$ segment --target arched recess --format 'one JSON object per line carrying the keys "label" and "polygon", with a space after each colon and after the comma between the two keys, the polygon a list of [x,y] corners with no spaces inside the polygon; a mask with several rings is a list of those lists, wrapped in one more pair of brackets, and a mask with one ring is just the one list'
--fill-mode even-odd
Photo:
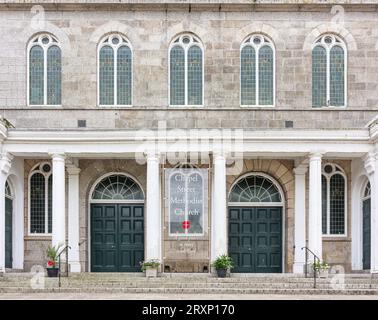
{"label": "arched recess", "polygon": [[133,272],[140,271],[140,263],[144,258],[144,193],[142,187],[136,179],[128,174],[117,172],[111,172],[102,176],[93,184],[89,194],[90,212],[89,222],[90,256],[90,270],[94,272]]}
{"label": "arched recess", "polygon": [[233,259],[235,263],[234,272],[269,273],[279,273],[283,271],[284,241],[284,208],[285,200],[283,191],[280,185],[273,177],[261,172],[251,172],[241,176],[235,181],[230,189],[228,199],[228,246],[229,254]]}

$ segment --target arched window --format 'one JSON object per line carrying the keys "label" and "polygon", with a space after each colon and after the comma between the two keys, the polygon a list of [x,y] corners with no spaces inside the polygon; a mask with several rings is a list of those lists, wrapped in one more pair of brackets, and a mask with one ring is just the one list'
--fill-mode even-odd
{"label": "arched window", "polygon": [[28,48],[28,105],[61,105],[61,49],[58,41],[54,36],[47,34],[40,34],[32,39],[29,43]]}
{"label": "arched window", "polygon": [[322,229],[323,235],[346,235],[346,210],[347,206],[346,185],[346,177],[344,172],[338,165],[329,163],[323,166],[322,175]]}
{"label": "arched window", "polygon": [[344,106],[346,105],[345,99],[346,95],[346,47],[343,41],[338,37],[334,35],[322,35],[314,44],[312,54],[312,101],[313,107]]}
{"label": "arched window", "polygon": [[371,197],[371,187],[370,182],[368,182],[364,191],[364,194],[363,199],[367,199]]}
{"label": "arched window", "polygon": [[243,202],[250,203],[259,202],[280,203],[282,202],[282,198],[279,190],[273,181],[266,177],[258,174],[256,175],[251,175],[241,179],[234,185],[230,193],[229,198],[229,202]]}
{"label": "arched window", "polygon": [[241,105],[265,106],[267,105],[274,106],[275,86],[275,51],[272,41],[262,35],[253,35],[246,39],[241,46],[240,59],[241,64],[240,69],[241,74],[240,79],[241,101]]}
{"label": "arched window", "polygon": [[96,186],[92,194],[92,200],[102,200],[100,201],[112,200],[143,201],[144,199],[143,191],[142,190],[138,183],[131,178],[125,175],[119,174],[113,174],[106,177],[99,182]]}
{"label": "arched window", "polygon": [[13,197],[12,191],[10,186],[8,182],[9,181],[6,181],[5,186],[5,197],[6,197],[10,199],[14,198]]}
{"label": "arched window", "polygon": [[31,172],[29,178],[29,234],[52,234],[52,177],[51,164],[46,161],[35,166]]}
{"label": "arched window", "polygon": [[189,34],[185,34],[178,37],[171,43],[169,56],[170,99],[170,105],[203,105],[203,48],[199,39],[193,35]]}
{"label": "arched window", "polygon": [[130,42],[123,36],[119,34],[114,34],[105,37],[100,43],[98,49],[98,90],[99,94],[98,101],[98,105],[107,105],[130,106],[132,103],[132,52]]}

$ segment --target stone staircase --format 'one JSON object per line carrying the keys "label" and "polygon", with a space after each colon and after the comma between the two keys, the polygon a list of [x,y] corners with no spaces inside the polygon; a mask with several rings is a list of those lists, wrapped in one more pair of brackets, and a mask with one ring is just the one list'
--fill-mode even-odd
{"label": "stone staircase", "polygon": [[175,294],[278,294],[283,295],[287,294],[306,295],[314,294],[339,295],[378,295],[378,276],[372,278],[370,274],[362,274],[330,275],[328,279],[317,279],[317,287],[313,289],[313,279],[291,274],[234,274],[226,278],[217,278],[208,274],[163,274],[157,278],[146,278],[143,273],[90,273],[72,274],[68,277],[61,277],[61,287],[58,287],[58,278],[39,278],[27,273],[9,273],[0,278],[0,293],[32,293],[36,292],[95,293],[155,293],[164,294],[168,293]]}

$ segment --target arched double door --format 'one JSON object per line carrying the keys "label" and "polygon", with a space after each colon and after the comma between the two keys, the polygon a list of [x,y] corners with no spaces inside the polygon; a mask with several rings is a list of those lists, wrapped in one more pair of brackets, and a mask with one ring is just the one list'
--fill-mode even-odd
{"label": "arched double door", "polygon": [[100,180],[93,191],[91,197],[90,211],[91,255],[91,272],[133,272],[140,271],[140,263],[144,258],[144,197],[143,192],[139,184],[132,178],[124,174],[109,174]]}
{"label": "arched double door", "polygon": [[282,272],[282,261],[283,205],[284,201],[282,192],[278,184],[270,177],[261,173],[247,175],[241,178],[232,186],[229,196],[228,213],[228,246],[229,254],[233,260],[235,265],[231,272],[252,273],[277,273]]}

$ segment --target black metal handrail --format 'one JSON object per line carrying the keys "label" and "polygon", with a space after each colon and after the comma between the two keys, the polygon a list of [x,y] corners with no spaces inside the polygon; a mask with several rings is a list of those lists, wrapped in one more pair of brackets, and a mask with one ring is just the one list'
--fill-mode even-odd
{"label": "black metal handrail", "polygon": [[59,289],[61,286],[61,254],[64,252],[66,252],[66,276],[67,278],[69,274],[68,261],[68,249],[70,249],[72,248],[68,245],[66,245],[60,252],[58,255],[58,261],[59,269],[58,274],[59,282],[58,280]]}
{"label": "black metal handrail", "polygon": [[320,264],[320,259],[314,252],[307,247],[302,247],[301,250],[305,249],[305,259],[306,263],[305,272],[305,276],[307,279],[307,270],[308,252],[310,252],[313,256],[313,287],[316,288],[316,269],[315,264],[316,266],[316,261],[317,259]]}

